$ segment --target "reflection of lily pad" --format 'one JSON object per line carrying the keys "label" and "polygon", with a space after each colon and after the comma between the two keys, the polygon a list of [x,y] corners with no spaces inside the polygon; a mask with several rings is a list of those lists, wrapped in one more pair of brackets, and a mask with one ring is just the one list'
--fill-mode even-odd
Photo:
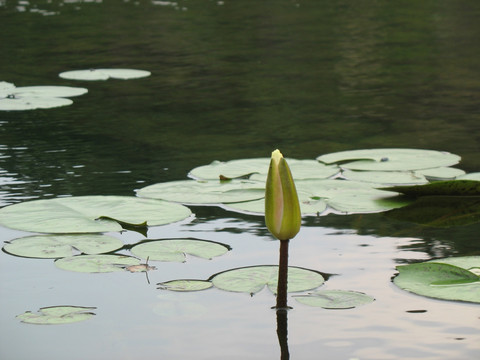
{"label": "reflection of lily pad", "polygon": [[426,262],[401,266],[397,266],[398,274],[393,280],[396,285],[402,289],[420,295],[439,299],[471,302],[480,303],[480,277],[469,269],[480,268],[480,256],[471,256],[469,257],[463,257],[433,260]]}
{"label": "reflection of lily pad", "polygon": [[405,207],[386,212],[385,216],[398,220],[411,222],[428,226],[443,227],[460,226],[480,222],[480,196],[427,196],[419,198],[414,202]]}
{"label": "reflection of lily pad", "polygon": [[323,291],[318,291],[305,295],[294,295],[295,299],[299,302],[306,305],[325,308],[326,309],[348,309],[373,302],[375,299],[370,296],[360,292],[339,290],[325,290]]}
{"label": "reflection of lily pad", "polygon": [[39,314],[35,314],[29,311],[15,317],[25,323],[44,325],[52,325],[72,323],[87,320],[96,314],[89,311],[97,308],[93,307],[67,306],[55,306],[51,307],[46,307],[39,309]]}
{"label": "reflection of lily pad", "polygon": [[[229,270],[212,276],[211,280],[214,286],[222,290],[236,292],[243,292],[253,294],[261,291],[266,285],[272,293],[276,293],[278,280],[278,266],[274,265],[262,265],[258,266],[245,267]],[[321,274],[315,271],[296,267],[288,267],[288,292],[294,292],[310,290],[315,288],[323,284],[325,280]]]}
{"label": "reflection of lily pad", "polygon": [[75,233],[121,231],[122,227],[119,222],[128,224],[153,226],[166,224],[184,219],[191,215],[190,210],[181,205],[150,199],[142,199],[134,197],[120,196],[81,196],[41,200],[37,200],[11,205],[0,209],[0,224],[12,228],[27,231],[49,233]]}
{"label": "reflection of lily pad", "polygon": [[115,237],[104,235],[99,235],[94,234],[90,235],[50,235],[32,236],[15,239],[8,242],[3,249],[7,252],[11,254],[24,257],[45,258],[58,258],[71,256],[74,249],[86,254],[97,254],[104,253],[116,250],[123,246],[123,242]]}
{"label": "reflection of lily pad", "polygon": [[446,152],[442,152],[431,150],[405,149],[394,149],[387,148],[383,149],[372,149],[345,151],[322,155],[316,159],[326,164],[342,163],[340,167],[353,170],[397,171],[425,169],[455,165],[462,159],[457,155]]}
{"label": "reflection of lily pad", "polygon": [[91,81],[102,80],[106,80],[110,78],[116,79],[120,79],[124,80],[141,78],[150,76],[151,74],[149,71],[132,69],[90,69],[86,70],[76,70],[63,72],[59,74],[59,77],[66,79],[73,80],[84,80]]}
{"label": "reflection of lily pad", "polygon": [[182,180],[155,184],[137,190],[137,195],[141,197],[157,199],[178,202],[185,204],[213,204],[237,202],[259,199],[264,197],[264,183],[246,180],[234,180],[227,182],[222,182],[217,180],[207,181]]}
{"label": "reflection of lily pad", "polygon": [[[265,182],[270,164],[270,158],[255,158],[251,159],[243,159],[227,161],[228,162],[215,161],[210,164],[195,168],[190,171],[190,176],[198,179],[213,180],[219,179],[222,176],[228,178],[236,178],[249,175],[251,179]],[[291,170],[294,179],[327,178],[339,173],[339,169],[336,165],[330,166],[322,164],[314,160],[306,160],[288,159],[289,166]]]}
{"label": "reflection of lily pad", "polygon": [[141,258],[160,261],[173,262],[185,262],[186,254],[188,254],[206,259],[210,259],[224,254],[230,250],[230,247],[226,245],[210,241],[194,239],[164,239],[166,240],[147,241],[134,246],[131,250],[133,254]]}
{"label": "reflection of lily pad", "polygon": [[180,280],[174,280],[160,283],[156,284],[159,286],[158,289],[174,291],[183,292],[199,291],[209,289],[214,285],[209,281],[204,280],[186,279],[182,279]]}
{"label": "reflection of lily pad", "polygon": [[55,261],[55,265],[59,268],[65,270],[77,272],[92,273],[99,273],[112,272],[125,271],[128,266],[136,265],[140,265],[140,260],[133,257],[120,255],[79,255],[77,256],[67,257]]}
{"label": "reflection of lily pad", "polygon": [[439,181],[423,185],[405,186],[396,186],[387,188],[383,188],[384,190],[395,191],[411,196],[428,196],[432,195],[463,196],[480,196],[480,181],[474,180],[455,180]]}

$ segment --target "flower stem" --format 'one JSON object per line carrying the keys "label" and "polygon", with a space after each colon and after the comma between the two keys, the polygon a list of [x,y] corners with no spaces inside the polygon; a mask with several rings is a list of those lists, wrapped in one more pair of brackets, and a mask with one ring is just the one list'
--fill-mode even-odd
{"label": "flower stem", "polygon": [[287,293],[288,271],[288,254],[289,240],[281,240],[280,243],[279,269],[278,274],[277,296],[276,303],[276,310],[283,309],[287,309]]}

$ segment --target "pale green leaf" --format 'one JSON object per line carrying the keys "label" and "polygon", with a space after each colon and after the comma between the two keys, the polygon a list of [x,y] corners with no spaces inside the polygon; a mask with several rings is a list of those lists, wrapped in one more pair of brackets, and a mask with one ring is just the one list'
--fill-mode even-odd
{"label": "pale green leaf", "polygon": [[69,271],[89,273],[99,273],[112,272],[125,271],[128,266],[136,265],[140,265],[140,260],[134,257],[119,255],[77,255],[79,256],[68,257],[56,260],[55,264],[58,268]]}
{"label": "pale green leaf", "polygon": [[159,286],[158,289],[182,292],[200,291],[208,289],[214,285],[209,281],[204,280],[184,279],[179,280],[174,280],[160,283],[156,284]]}
{"label": "pale green leaf", "polygon": [[51,307],[40,308],[38,315],[29,311],[15,317],[25,323],[43,325],[55,325],[72,323],[87,320],[96,314],[89,311],[96,309],[95,307],[66,306],[65,306],[55,306]]}
{"label": "pale green leaf", "polygon": [[318,291],[305,295],[294,295],[294,298],[299,302],[306,305],[328,309],[349,309],[373,302],[375,299],[370,296],[360,292],[339,290],[326,290],[322,291]]}

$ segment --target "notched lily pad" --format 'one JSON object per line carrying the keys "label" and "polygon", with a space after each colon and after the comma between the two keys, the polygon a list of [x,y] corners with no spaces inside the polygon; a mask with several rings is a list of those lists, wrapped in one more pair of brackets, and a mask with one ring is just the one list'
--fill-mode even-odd
{"label": "notched lily pad", "polygon": [[111,272],[126,271],[128,266],[141,265],[140,260],[133,257],[121,255],[79,255],[77,256],[62,258],[55,261],[55,265],[59,268],[64,270],[77,272],[90,273],[102,273]]}
{"label": "notched lily pad", "polygon": [[211,259],[214,257],[220,256],[227,253],[231,248],[227,245],[211,241],[196,239],[165,239],[163,240],[146,241],[132,247],[131,251],[134,255],[144,259],[148,258],[152,260],[170,262],[186,262],[186,254],[206,259]]}
{"label": "notched lily pad", "polygon": [[[270,162],[270,158],[255,158],[251,159],[241,159],[228,161],[224,162],[220,161],[215,161],[208,165],[198,167],[191,170],[189,174],[192,178],[205,180],[246,178],[263,182],[265,182],[268,172]],[[306,160],[288,159],[289,166],[291,170],[294,180],[303,179],[321,179],[328,178],[338,173],[340,169],[335,165],[325,165],[313,160]]]}
{"label": "notched lily pad", "polygon": [[151,75],[150,71],[131,69],[88,69],[86,70],[76,70],[63,72],[59,74],[59,77],[66,79],[73,80],[84,80],[89,81],[106,80],[110,78],[117,79],[127,80],[128,79],[135,79],[147,77]]}
{"label": "notched lily pad", "polygon": [[375,299],[368,295],[360,292],[339,290],[325,290],[323,291],[318,291],[305,295],[294,295],[294,298],[301,303],[310,306],[321,307],[327,309],[350,309],[373,302]]}
{"label": "notched lily pad", "polygon": [[68,257],[73,255],[75,251],[87,254],[99,254],[114,251],[120,248],[124,245],[121,240],[111,236],[92,234],[90,235],[49,235],[31,236],[15,239],[10,241],[3,247],[4,251],[13,255],[24,257],[39,258],[55,258]]}
{"label": "notched lily pad", "polygon": [[[210,279],[214,286],[222,290],[234,292],[242,292],[252,294],[252,295],[260,291],[266,286],[275,294],[277,290],[278,276],[278,266],[274,265],[262,265],[258,266],[245,267],[229,270],[213,275]],[[296,267],[288,267],[288,292],[295,292],[311,290],[323,284],[325,280],[323,276],[317,271]]]}
{"label": "notched lily pad", "polygon": [[0,224],[10,228],[27,231],[45,233],[86,233],[114,231],[122,231],[122,223],[137,225],[145,223],[149,226],[162,225],[186,219],[191,215],[191,210],[181,205],[150,199],[141,199],[136,197],[120,196],[82,196],[29,201],[0,208]]}
{"label": "notched lily pad", "polygon": [[213,284],[209,281],[205,280],[185,279],[181,279],[179,280],[175,280],[159,283],[158,284],[158,289],[165,290],[181,292],[185,292],[200,291],[208,289],[213,287]]}
{"label": "notched lily pad", "polygon": [[217,180],[204,181],[188,180],[175,181],[155,184],[137,190],[138,197],[166,200],[186,204],[211,204],[230,203],[254,200],[264,198],[264,188],[265,184],[260,182],[247,180],[235,180],[224,182]]}
{"label": "notched lily pad", "polygon": [[480,256],[462,257],[441,259],[420,263],[397,266],[398,274],[393,280],[394,284],[404,290],[423,296],[446,300],[452,300],[468,302],[480,303],[480,277],[473,271],[468,270],[480,268]]}
{"label": "notched lily pad", "polygon": [[67,306],[54,306],[50,307],[45,307],[40,309],[38,314],[28,311],[15,317],[25,323],[43,325],[54,325],[65,324],[83,321],[89,319],[95,315],[95,314],[90,311],[96,309],[95,307]]}
{"label": "notched lily pad", "polygon": [[353,170],[395,171],[415,170],[426,169],[450,166],[457,164],[461,158],[457,155],[446,152],[418,149],[407,149],[384,148],[380,149],[372,149],[344,151],[322,155],[316,158],[319,161],[326,164],[341,164],[342,168]]}

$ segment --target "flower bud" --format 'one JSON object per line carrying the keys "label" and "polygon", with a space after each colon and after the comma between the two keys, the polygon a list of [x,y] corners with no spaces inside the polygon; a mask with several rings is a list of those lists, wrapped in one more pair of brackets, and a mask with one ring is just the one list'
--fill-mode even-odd
{"label": "flower bud", "polygon": [[301,212],[297,193],[294,182],[288,164],[279,150],[275,150],[272,154],[269,170],[266,183],[265,202],[265,221],[268,229],[278,240],[287,240],[291,239],[299,232],[301,224]]}

